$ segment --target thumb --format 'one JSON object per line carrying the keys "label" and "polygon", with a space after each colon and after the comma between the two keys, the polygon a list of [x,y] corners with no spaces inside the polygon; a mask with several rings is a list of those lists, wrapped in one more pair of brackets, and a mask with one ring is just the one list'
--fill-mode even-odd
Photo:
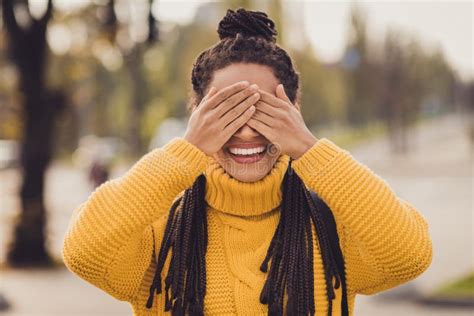
{"label": "thumb", "polygon": [[213,95],[214,95],[217,90],[213,85],[209,90],[207,94],[204,96],[203,100],[207,100],[209,98]]}
{"label": "thumb", "polygon": [[276,96],[279,98],[284,100],[285,101],[290,103],[291,105],[291,102],[286,93],[284,89],[283,84],[279,84],[276,89]]}
{"label": "thumb", "polygon": [[[282,99],[287,102],[291,105],[293,105],[293,104],[287,95],[284,88],[283,84],[279,84],[277,87],[276,92],[277,97]],[[300,109],[300,107],[298,103],[295,103],[294,105],[299,111]]]}

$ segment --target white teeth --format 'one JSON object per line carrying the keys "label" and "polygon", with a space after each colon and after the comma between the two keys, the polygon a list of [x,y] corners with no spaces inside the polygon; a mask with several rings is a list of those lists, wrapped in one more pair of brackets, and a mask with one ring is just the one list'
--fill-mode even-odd
{"label": "white teeth", "polygon": [[241,155],[251,155],[256,153],[260,153],[264,151],[266,147],[262,146],[261,147],[251,148],[245,148],[247,149],[239,148],[229,148],[229,150],[232,154]]}

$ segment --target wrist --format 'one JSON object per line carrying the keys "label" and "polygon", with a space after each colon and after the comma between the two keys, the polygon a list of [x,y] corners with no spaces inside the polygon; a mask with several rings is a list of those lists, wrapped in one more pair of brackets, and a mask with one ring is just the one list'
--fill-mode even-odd
{"label": "wrist", "polygon": [[314,136],[313,134],[310,134],[302,140],[302,144],[299,151],[292,156],[292,158],[296,160],[297,159],[299,158],[311,148],[316,144],[319,139]]}
{"label": "wrist", "polygon": [[177,163],[180,163],[182,169],[200,170],[204,170],[206,166],[208,157],[201,149],[194,144],[183,137],[176,137],[171,140],[165,145],[163,147],[164,150],[176,158],[177,158]]}
{"label": "wrist", "polygon": [[186,134],[182,137],[182,138],[188,142],[189,143],[200,149],[200,148],[195,141],[190,135]]}

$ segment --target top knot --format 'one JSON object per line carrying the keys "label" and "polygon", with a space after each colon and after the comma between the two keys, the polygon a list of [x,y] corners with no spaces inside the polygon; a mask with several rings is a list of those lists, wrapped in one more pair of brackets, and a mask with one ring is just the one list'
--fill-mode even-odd
{"label": "top knot", "polygon": [[251,36],[262,37],[271,42],[276,42],[276,38],[277,32],[274,27],[275,23],[268,17],[266,13],[259,11],[250,11],[240,7],[236,12],[230,9],[228,9],[226,14],[220,22],[217,31],[221,40],[225,38],[234,38],[239,33],[244,36]]}

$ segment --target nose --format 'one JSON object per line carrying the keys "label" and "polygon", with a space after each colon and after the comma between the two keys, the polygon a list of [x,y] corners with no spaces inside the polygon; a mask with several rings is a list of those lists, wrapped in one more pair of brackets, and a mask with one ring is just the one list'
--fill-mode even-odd
{"label": "nose", "polygon": [[233,136],[242,140],[245,140],[250,141],[260,136],[260,133],[255,130],[247,124],[245,124],[239,128],[234,134]]}

